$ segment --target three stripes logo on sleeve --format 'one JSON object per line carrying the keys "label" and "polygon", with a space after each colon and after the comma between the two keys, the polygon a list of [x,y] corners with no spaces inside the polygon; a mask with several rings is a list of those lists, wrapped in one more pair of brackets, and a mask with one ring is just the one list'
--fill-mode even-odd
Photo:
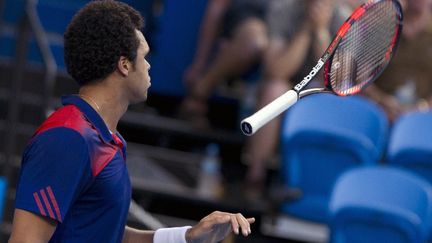
{"label": "three stripes logo on sleeve", "polygon": [[46,216],[47,216],[60,222],[62,222],[62,218],[58,204],[54,194],[51,187],[49,185],[48,187],[41,189],[38,191],[33,193],[33,196],[41,215]]}

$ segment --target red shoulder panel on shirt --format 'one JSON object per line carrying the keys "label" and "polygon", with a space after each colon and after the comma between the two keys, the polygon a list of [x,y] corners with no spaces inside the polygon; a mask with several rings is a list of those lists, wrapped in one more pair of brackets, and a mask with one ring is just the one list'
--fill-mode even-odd
{"label": "red shoulder panel on shirt", "polygon": [[83,113],[75,105],[67,105],[57,110],[49,117],[45,121],[36,131],[32,138],[50,129],[61,127],[69,128],[74,130],[81,134],[87,142],[91,163],[92,173],[95,178],[109,163],[113,158],[119,149],[114,145],[104,143],[97,131],[89,121],[85,117]]}

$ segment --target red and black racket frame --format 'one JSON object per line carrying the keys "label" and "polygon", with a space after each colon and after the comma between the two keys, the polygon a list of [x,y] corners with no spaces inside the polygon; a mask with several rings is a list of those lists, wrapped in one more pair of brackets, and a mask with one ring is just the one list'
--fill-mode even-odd
{"label": "red and black racket frame", "polygon": [[[373,79],[369,81],[367,85],[373,82],[383,72],[390,62],[396,51],[402,31],[403,15],[401,4],[398,0],[371,0],[358,7],[339,29],[332,42],[311,72],[307,77],[313,74],[311,78],[305,79],[293,88],[299,95],[299,97],[305,96],[317,92],[333,92],[340,96],[344,96],[348,95],[335,91],[332,87],[330,81],[330,69],[333,59],[333,55],[342,38],[345,36],[349,29],[365,12],[376,4],[386,1],[392,2],[398,10],[396,16],[398,24],[395,27],[395,34],[389,47],[385,55],[385,57],[388,61],[383,67],[378,69]],[[300,94],[300,91],[310,82],[317,72],[321,69],[324,64],[324,80],[325,90],[321,89],[312,89],[304,94]],[[350,93],[350,95],[355,94],[361,91],[361,89],[357,89]]]}

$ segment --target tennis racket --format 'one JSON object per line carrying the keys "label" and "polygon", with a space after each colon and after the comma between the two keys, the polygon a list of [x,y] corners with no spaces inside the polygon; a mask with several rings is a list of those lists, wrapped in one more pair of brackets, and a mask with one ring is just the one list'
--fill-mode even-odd
{"label": "tennis racket", "polygon": [[[251,135],[264,125],[294,104],[301,98],[307,95],[323,92],[332,92],[340,96],[352,95],[359,92],[380,76],[389,63],[395,53],[402,29],[403,14],[400,3],[396,0],[370,0],[354,10],[351,16],[342,24],[333,40],[316,65],[302,81],[295,85],[293,89],[288,91],[252,115],[241,121],[241,129],[245,135]],[[322,68],[324,66],[324,88],[320,88],[303,90]]]}

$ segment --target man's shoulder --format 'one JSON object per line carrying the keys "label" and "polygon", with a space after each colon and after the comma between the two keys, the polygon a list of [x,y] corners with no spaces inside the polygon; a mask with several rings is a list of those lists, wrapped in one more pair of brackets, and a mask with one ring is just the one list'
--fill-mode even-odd
{"label": "man's shoulder", "polygon": [[92,126],[90,122],[86,119],[84,115],[76,106],[72,105],[68,105],[63,107],[62,107],[57,110],[48,117],[36,131],[33,137],[35,137],[47,131],[54,129],[67,129],[72,130],[78,133],[85,138],[87,133],[92,130]]}

